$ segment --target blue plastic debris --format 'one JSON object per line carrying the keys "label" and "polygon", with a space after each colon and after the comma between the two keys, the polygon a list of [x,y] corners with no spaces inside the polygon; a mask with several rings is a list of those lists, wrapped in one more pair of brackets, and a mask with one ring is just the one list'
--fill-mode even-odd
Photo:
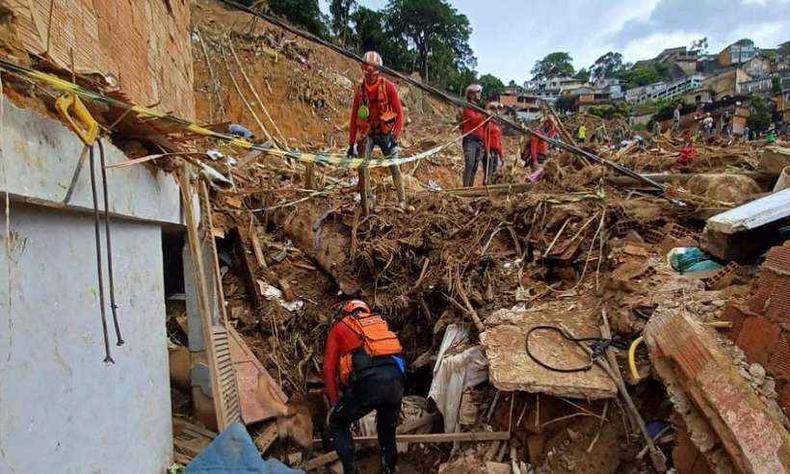
{"label": "blue plastic debris", "polygon": [[296,474],[301,473],[305,471],[292,469],[275,459],[264,460],[244,426],[238,422],[231,425],[214,439],[186,468],[186,474],[237,474],[241,473],[250,474]]}

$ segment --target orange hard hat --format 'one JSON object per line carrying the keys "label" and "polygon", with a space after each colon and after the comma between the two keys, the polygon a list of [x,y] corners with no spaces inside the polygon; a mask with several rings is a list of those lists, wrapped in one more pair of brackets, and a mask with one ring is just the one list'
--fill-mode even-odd
{"label": "orange hard hat", "polygon": [[361,311],[367,313],[371,313],[370,307],[363,300],[350,300],[344,303],[341,309],[343,314],[352,314],[358,311]]}

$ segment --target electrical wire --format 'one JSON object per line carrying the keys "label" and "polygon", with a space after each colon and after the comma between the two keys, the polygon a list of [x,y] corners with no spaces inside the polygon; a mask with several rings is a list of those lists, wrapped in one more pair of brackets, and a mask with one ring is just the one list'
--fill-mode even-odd
{"label": "electrical wire", "polygon": [[[527,333],[525,339],[526,352],[532,360],[542,367],[555,372],[566,373],[584,372],[590,370],[593,366],[597,358],[603,355],[607,347],[611,344],[611,340],[598,337],[577,338],[564,329],[556,326],[546,325],[539,325],[531,328]],[[565,368],[553,366],[539,359],[530,349],[530,338],[533,332],[540,330],[556,332],[566,339],[580,344],[584,342],[593,342],[589,348],[589,362],[582,366],[570,368]]]}

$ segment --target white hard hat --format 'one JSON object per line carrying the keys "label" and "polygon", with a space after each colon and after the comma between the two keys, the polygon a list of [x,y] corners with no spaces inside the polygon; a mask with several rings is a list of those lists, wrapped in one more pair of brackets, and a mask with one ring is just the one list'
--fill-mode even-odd
{"label": "white hard hat", "polygon": [[483,88],[480,84],[470,84],[466,89],[466,94],[473,93],[482,92]]}
{"label": "white hard hat", "polygon": [[374,65],[379,67],[383,65],[383,61],[379,53],[373,51],[369,51],[364,54],[364,60],[366,64]]}

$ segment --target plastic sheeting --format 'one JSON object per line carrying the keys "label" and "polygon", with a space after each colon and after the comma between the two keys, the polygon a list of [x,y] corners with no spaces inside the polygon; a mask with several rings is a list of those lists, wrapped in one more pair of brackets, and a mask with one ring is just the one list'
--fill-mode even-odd
{"label": "plastic sheeting", "polygon": [[459,423],[459,412],[463,392],[467,389],[478,385],[488,380],[488,362],[485,356],[482,346],[478,345],[469,347],[469,328],[455,324],[450,324],[446,330],[439,351],[433,373],[433,378],[428,397],[434,400],[444,419],[444,432],[449,433],[457,432]]}
{"label": "plastic sheeting", "polygon": [[284,474],[299,474],[305,471],[291,469],[276,459],[263,460],[246,429],[241,423],[236,422],[230,426],[216,437],[186,468],[186,474]]}

